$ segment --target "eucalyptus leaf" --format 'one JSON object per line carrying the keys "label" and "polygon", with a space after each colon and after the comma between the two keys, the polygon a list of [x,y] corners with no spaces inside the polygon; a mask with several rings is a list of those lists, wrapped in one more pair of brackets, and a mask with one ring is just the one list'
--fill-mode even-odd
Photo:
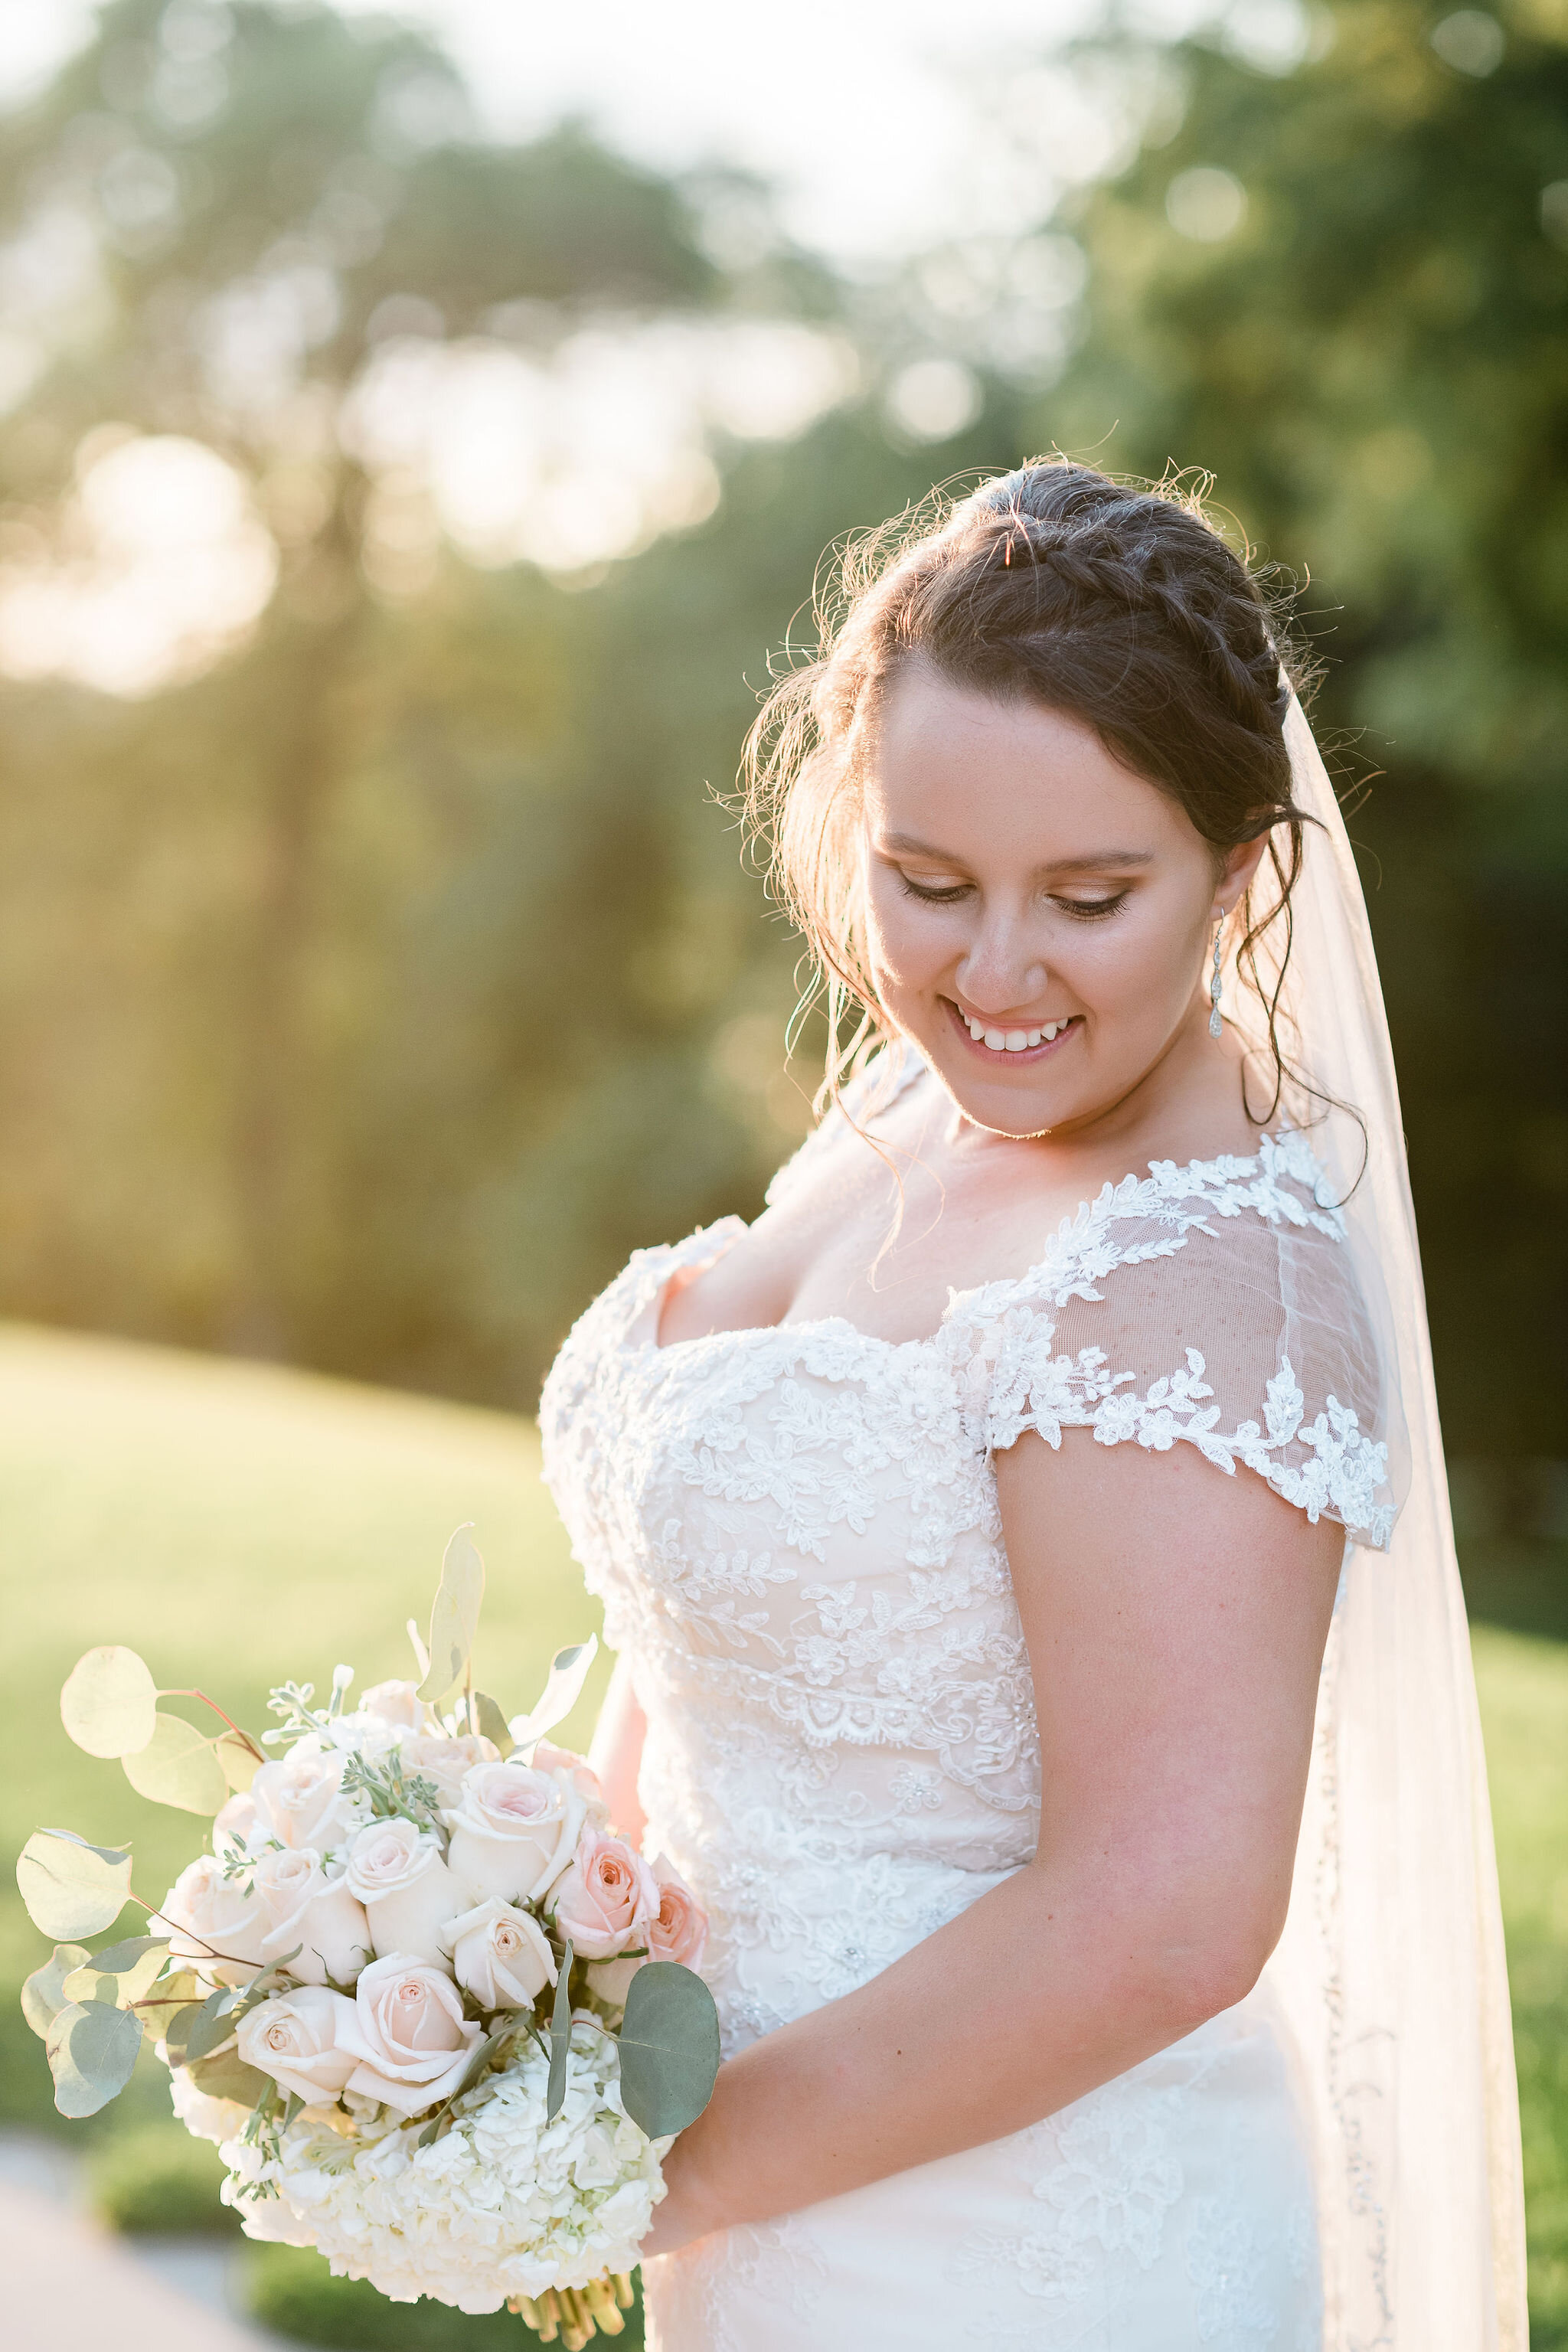
{"label": "eucalyptus leaf", "polygon": [[186,2063],[188,2036],[201,2012],[202,2003],[193,2000],[169,2013],[163,2028],[163,2037],[170,2067],[179,2067]]}
{"label": "eucalyptus leaf", "polygon": [[32,1923],[52,1940],[72,1940],[101,1932],[116,1921],[131,1891],[131,1857],[127,1850],[95,1847],[68,1832],[47,1829],[36,1832],[25,1844],[16,1864],[17,1884]]}
{"label": "eucalyptus leaf", "polygon": [[710,2097],[720,2062],[719,2025],[713,1997],[703,1979],[679,1963],[649,1960],[630,1979],[619,2040],[621,2093],[626,2110],[651,2138],[679,2133],[701,2113]]}
{"label": "eucalyptus leaf", "polygon": [[497,1701],[487,1693],[477,1691],[473,1694],[472,1707],[475,1729],[493,1743],[503,1759],[513,1751],[514,1742],[506,1719]]}
{"label": "eucalyptus leaf", "polygon": [[563,2105],[566,2087],[572,2020],[572,2007],[569,1987],[574,1948],[569,1941],[564,1945],[554,1996],[550,2033],[550,2059],[547,2084],[546,2123],[550,2122]]}
{"label": "eucalyptus leaf", "polygon": [[567,1717],[576,1703],[598,1650],[597,1635],[590,1635],[585,1643],[570,1645],[556,1654],[544,1691],[530,1713],[513,1718],[510,1725],[511,1738],[519,1748],[531,1747]]}
{"label": "eucalyptus leaf", "polygon": [[214,1752],[214,1741],[183,1717],[159,1712],[151,1741],[137,1753],[121,1759],[125,1775],[138,1793],[156,1802],[210,1818],[225,1803],[230,1789],[223,1767]]}
{"label": "eucalyptus leaf", "polygon": [[429,1665],[416,1695],[427,1703],[439,1701],[462,1678],[474,1645],[484,1588],[484,1563],[471,1539],[469,1522],[456,1529],[447,1545],[430,1622]]}
{"label": "eucalyptus leaf", "polygon": [[226,1730],[214,1743],[215,1757],[223,1773],[227,1789],[236,1793],[243,1793],[250,1788],[260,1761],[250,1743],[231,1730]]}
{"label": "eucalyptus leaf", "polygon": [[46,2047],[56,2086],[55,2105],[67,2117],[82,2118],[99,2111],[123,2088],[133,2068],[142,2038],[140,2021],[119,2008],[94,2000],[72,2004],[58,2012],[46,2037]]}
{"label": "eucalyptus leaf", "polygon": [[168,1937],[144,1935],[124,1939],[103,1948],[92,1957],[93,1966],[107,1973],[121,1974],[135,1969],[149,1953],[155,1951],[165,1958],[172,1947]]}
{"label": "eucalyptus leaf", "polygon": [[157,1689],[148,1668],[136,1652],[118,1645],[103,1645],[89,1651],[78,1663],[60,1692],[60,1714],[67,1732],[79,1747],[97,1758],[116,1759],[142,1748],[153,1736]]}
{"label": "eucalyptus leaf", "polygon": [[187,2062],[191,2081],[207,2096],[228,2099],[251,2110],[273,2086],[269,2077],[241,2061],[236,2049],[227,2048],[195,2062]]}
{"label": "eucalyptus leaf", "polygon": [[95,1999],[123,2009],[132,2009],[151,1989],[163,1969],[168,1948],[165,1942],[149,1938],[132,1940],[144,1945],[142,1952],[121,1966],[110,1963],[124,1948],[116,1946],[87,1961],[67,1979],[65,1990],[68,2000],[84,2001]]}
{"label": "eucalyptus leaf", "polygon": [[71,2004],[71,1997],[64,1994],[64,1979],[79,1969],[89,1957],[86,1948],[74,1944],[57,1945],[51,1958],[27,1977],[21,1990],[21,2004],[27,2025],[41,2039],[45,2038],[55,2015]]}
{"label": "eucalyptus leaf", "polygon": [[228,2013],[237,2007],[240,1996],[234,1988],[221,1987],[205,2000],[185,2032],[184,2041],[184,2063],[191,2065],[206,2056],[233,2036],[237,2021]]}

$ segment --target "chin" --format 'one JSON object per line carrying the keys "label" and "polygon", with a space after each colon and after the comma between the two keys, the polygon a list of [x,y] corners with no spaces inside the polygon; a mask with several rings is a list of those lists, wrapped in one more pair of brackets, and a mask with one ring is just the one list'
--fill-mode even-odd
{"label": "chin", "polygon": [[991,1078],[970,1068],[954,1069],[952,1057],[916,1039],[923,1059],[962,1116],[971,1123],[988,1131],[1022,1139],[1044,1133],[1071,1113],[1054,1097],[1057,1090],[1025,1082],[1022,1071],[1016,1079]]}

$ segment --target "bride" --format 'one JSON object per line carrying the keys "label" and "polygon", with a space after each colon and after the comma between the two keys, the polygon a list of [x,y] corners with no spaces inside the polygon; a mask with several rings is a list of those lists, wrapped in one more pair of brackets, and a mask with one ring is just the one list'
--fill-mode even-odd
{"label": "bride", "polygon": [[966,2345],[1058,2352],[1524,2351],[1519,2143],[1490,1833],[1386,1031],[1353,861],[1256,583],[1194,502],[1053,458],[996,479],[915,534],[880,534],[851,557],[818,660],[778,686],[752,739],[752,810],[830,993],[829,1110],[749,1227],[737,1218],[636,1258],[567,1339],[542,1401],[547,1475],[620,1656],[595,1748],[618,1817],[672,1859],[705,1905],[726,2057],[710,2108],[673,2146],[645,2271],[650,2342],[663,2352],[953,2352]]}

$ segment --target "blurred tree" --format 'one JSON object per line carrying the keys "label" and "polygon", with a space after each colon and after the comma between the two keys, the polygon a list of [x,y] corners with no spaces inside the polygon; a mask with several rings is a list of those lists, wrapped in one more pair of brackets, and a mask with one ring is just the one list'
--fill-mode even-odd
{"label": "blurred tree", "polygon": [[[79,280],[36,376],[0,429],[0,478],[13,526],[49,528],[92,435],[115,431],[194,437],[241,468],[282,541],[282,573],[257,646],[192,704],[89,729],[164,784],[203,743],[195,806],[167,813],[167,834],[145,805],[97,811],[135,854],[177,854],[204,890],[225,887],[196,845],[219,813],[200,804],[222,773],[245,814],[245,880],[207,937],[225,1040],[205,1039],[197,1095],[221,1078],[233,1151],[226,1266],[218,1328],[239,1344],[295,1348],[300,1196],[311,1158],[310,1039],[300,997],[315,866],[353,726],[344,692],[376,635],[376,606],[363,573],[370,482],[336,429],[344,398],[378,339],[413,325],[426,337],[481,331],[503,303],[652,306],[709,302],[720,287],[678,194],[567,130],[528,149],[479,146],[457,73],[428,40],[382,20],[353,26],[326,7],[212,7],[193,0],[115,0],[42,103],[0,124],[0,226],[15,261],[64,248]],[[91,1288],[120,1320],[128,1271],[82,1265],[69,1307],[91,1316]],[[114,1190],[123,1210],[144,1171],[129,1135]],[[140,1041],[166,1052],[184,1024],[152,1021]],[[105,1241],[117,1257],[135,1225]],[[71,724],[52,707],[35,724]]]}
{"label": "blurred tree", "polygon": [[1568,1409],[1568,19],[1552,0],[1449,12],[1411,0],[1331,0],[1307,11],[1308,54],[1285,71],[1265,72],[1211,38],[1153,58],[1122,43],[1111,54],[1159,90],[1142,152],[1122,176],[1083,195],[1073,220],[1091,264],[1080,349],[1061,382],[1031,412],[1032,435],[1137,472],[1201,463],[1252,540],[1312,583],[1304,608],[1329,666],[1316,719],[1344,748],[1346,774],[1383,771],[1356,818],[1398,1055],[1445,1411],[1465,1451],[1560,1454]]}

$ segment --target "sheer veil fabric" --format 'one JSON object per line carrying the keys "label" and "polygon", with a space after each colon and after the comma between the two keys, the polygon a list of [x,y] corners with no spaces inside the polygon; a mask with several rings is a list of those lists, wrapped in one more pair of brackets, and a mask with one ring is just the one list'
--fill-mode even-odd
{"label": "sheer veil fabric", "polygon": [[1285,2008],[1302,2059],[1312,2128],[1324,2273],[1326,2352],[1528,2352],[1523,2210],[1517,2093],[1491,1820],[1466,1614],[1457,1566],[1416,1237],[1392,1052],[1363,891],[1343,823],[1309,723],[1293,699],[1286,725],[1297,804],[1311,814],[1296,893],[1288,1003],[1302,1066],[1318,1087],[1361,1116],[1329,1110],[1310,1135],[1344,1204],[1358,1276],[1382,1315],[1384,1391],[1395,1400],[1395,1478],[1405,1496],[1387,1554],[1349,1546],[1320,1693],[1314,1757],[1287,1930],[1266,1972]]}

